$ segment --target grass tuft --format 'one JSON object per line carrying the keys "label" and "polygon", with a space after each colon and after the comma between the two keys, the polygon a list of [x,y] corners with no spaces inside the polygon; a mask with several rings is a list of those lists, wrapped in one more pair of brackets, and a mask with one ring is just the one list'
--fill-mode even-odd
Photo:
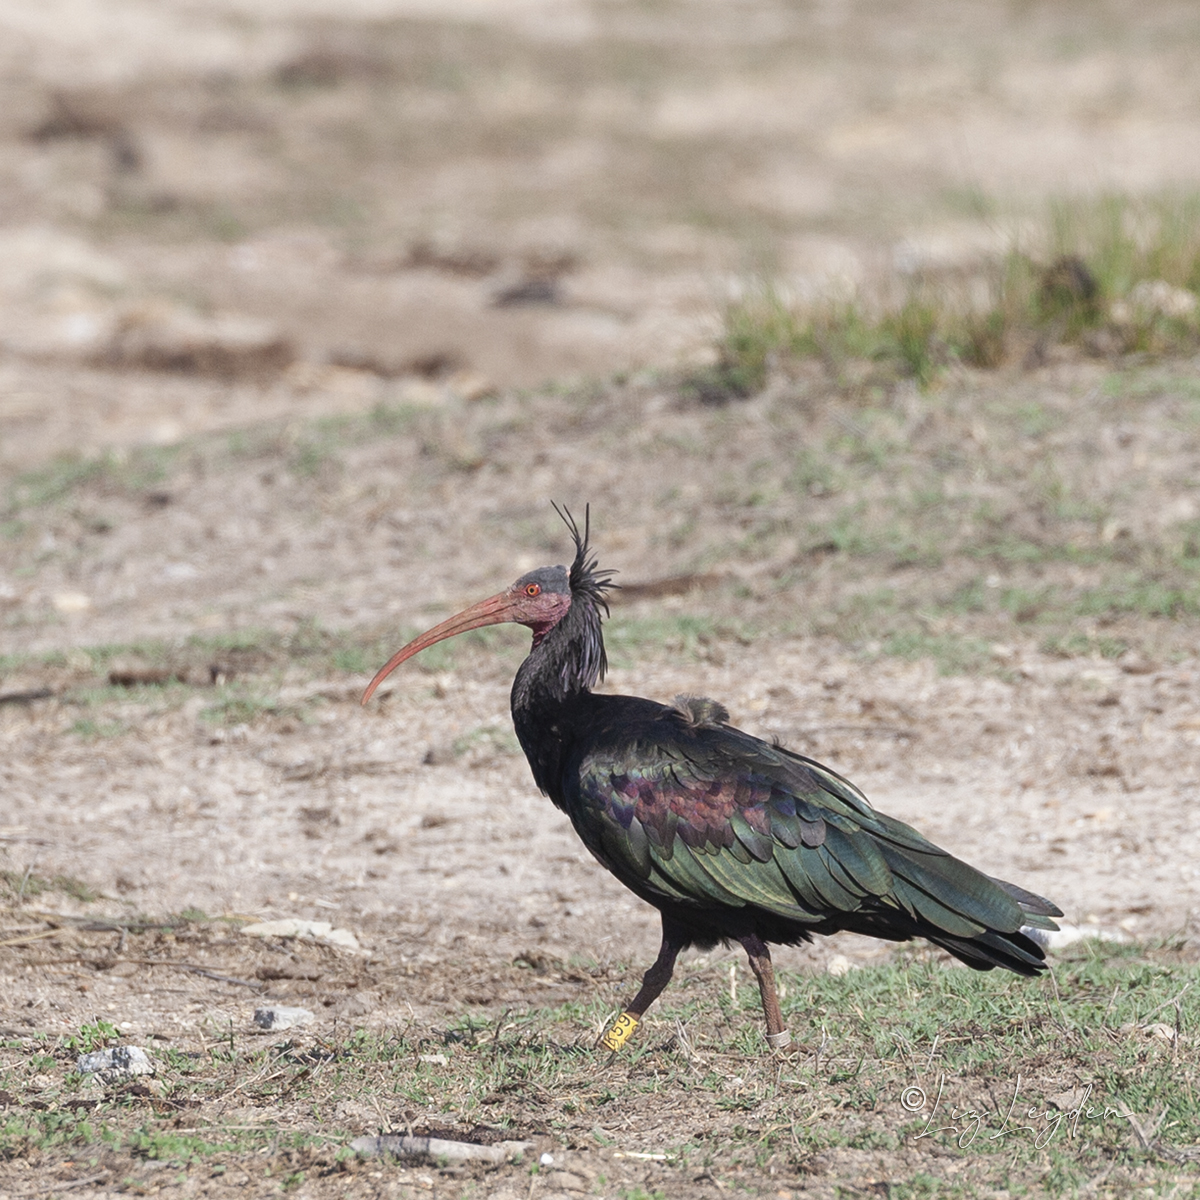
{"label": "grass tuft", "polygon": [[30,870],[24,872],[11,870],[0,870],[0,895],[7,893],[10,898],[17,901],[50,893],[65,895],[84,903],[91,903],[99,898],[99,893],[83,882],[73,877],[61,873],[50,877],[42,877]]}
{"label": "grass tuft", "polygon": [[869,392],[870,386],[909,377],[925,389],[949,363],[991,368],[1010,361],[1038,362],[1053,345],[1068,344],[1101,356],[1135,352],[1162,354],[1190,352],[1200,345],[1200,196],[1185,196],[1136,201],[1121,196],[1052,206],[1046,250],[1036,256],[1017,247],[964,280],[963,275],[920,271],[898,283],[898,296],[882,303],[856,299],[801,307],[787,303],[776,290],[764,284],[727,308],[715,366],[685,379],[682,391],[709,403],[754,395],[765,387],[771,367],[804,357],[822,359],[840,389]]}

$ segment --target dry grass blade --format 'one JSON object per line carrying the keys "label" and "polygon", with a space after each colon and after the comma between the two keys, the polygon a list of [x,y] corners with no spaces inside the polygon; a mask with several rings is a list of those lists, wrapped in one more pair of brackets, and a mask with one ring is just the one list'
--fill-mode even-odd
{"label": "dry grass blade", "polygon": [[109,1179],[112,1172],[105,1171],[93,1175],[64,1181],[54,1180],[47,1180],[34,1188],[22,1191],[14,1191],[8,1194],[14,1197],[39,1195],[47,1192],[68,1191],[101,1183]]}
{"label": "dry grass blade", "polygon": [[1200,1146],[1191,1146],[1181,1147],[1166,1145],[1157,1139],[1157,1134],[1167,1114],[1166,1106],[1160,1109],[1158,1113],[1145,1122],[1134,1114],[1123,1101],[1118,1098],[1116,1104],[1121,1113],[1129,1122],[1142,1149],[1151,1154],[1175,1162],[1182,1162],[1200,1161]]}
{"label": "dry grass blade", "polygon": [[136,962],[143,965],[168,967],[189,972],[215,981],[243,987],[256,991],[262,991],[266,986],[264,982],[249,981],[236,977],[224,975],[193,964],[149,959],[121,959],[120,961]]}
{"label": "dry grass blade", "polygon": [[0,705],[14,705],[27,704],[53,696],[54,692],[47,688],[36,688],[19,691],[4,692],[0,693]]}
{"label": "dry grass blade", "polygon": [[41,931],[36,933],[11,938],[0,941],[0,946],[13,946],[26,944],[58,936],[64,932],[62,928]]}
{"label": "dry grass blade", "polygon": [[1174,1006],[1178,1009],[1178,1002],[1186,995],[1193,985],[1193,981],[1189,981],[1177,994],[1169,999],[1164,1001],[1151,1010],[1140,1017],[1140,1021],[1143,1025],[1159,1012],[1168,1007]]}

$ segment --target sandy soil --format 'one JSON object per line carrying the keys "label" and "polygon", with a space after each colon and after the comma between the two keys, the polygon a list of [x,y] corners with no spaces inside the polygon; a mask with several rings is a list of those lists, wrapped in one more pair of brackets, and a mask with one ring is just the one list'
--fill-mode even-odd
{"label": "sandy soil", "polygon": [[[10,882],[0,937],[22,939],[0,957],[0,1027],[62,1035],[105,1013],[130,1037],[193,1048],[222,1023],[244,1027],[256,999],[241,987],[184,971],[166,981],[138,966],[166,934],[138,932],[137,919],[178,913],[320,920],[356,933],[361,955],[308,945],[321,980],[274,978],[269,994],[318,1007],[318,1032],[495,1010],[572,994],[569,976],[536,985],[513,961],[540,954],[630,973],[654,951],[657,921],[599,869],[533,785],[508,731],[507,688],[524,643],[515,631],[413,665],[365,712],[355,702],[371,668],[404,636],[566,550],[548,501],[592,502],[601,558],[638,586],[616,612],[627,631],[607,687],[666,699],[685,691],[721,698],[745,729],[780,738],[851,775],[878,804],[971,861],[1056,899],[1072,921],[1129,937],[1190,936],[1200,913],[1200,660],[1178,649],[1150,660],[1052,657],[1022,634],[998,650],[1004,671],[947,677],[931,662],[872,656],[795,617],[831,600],[839,567],[782,540],[760,542],[750,500],[729,498],[780,456],[773,395],[722,414],[684,405],[650,373],[623,384],[521,393],[512,389],[706,359],[724,297],[758,271],[805,296],[912,270],[969,265],[1031,226],[1054,196],[1194,188],[1200,173],[1200,20],[1192,4],[913,5],[505,2],[29,3],[0,2],[0,472],[9,497],[0,578],[0,866]],[[1098,445],[1096,476],[1125,484],[1126,530],[1150,519],[1137,488],[1155,487],[1153,511],[1187,519],[1192,442],[1132,418]],[[1097,395],[1104,369],[1071,362],[1019,377],[958,380],[981,404],[1012,390],[1065,407]],[[207,970],[251,981],[277,951],[210,927],[183,946]],[[822,969],[833,953],[864,961],[886,952],[851,937],[779,955],[784,969]],[[196,321],[233,317],[252,348],[196,359]],[[167,666],[177,682],[138,690],[107,683],[120,664]],[[147,370],[153,339],[189,353],[190,370]],[[802,578],[782,594],[770,583],[800,563]],[[371,428],[380,405],[408,423]],[[785,525],[818,501],[792,498]]]}

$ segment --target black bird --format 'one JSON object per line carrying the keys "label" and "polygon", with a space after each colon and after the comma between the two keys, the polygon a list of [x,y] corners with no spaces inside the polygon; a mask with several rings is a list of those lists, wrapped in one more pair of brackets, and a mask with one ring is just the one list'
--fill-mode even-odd
{"label": "black bird", "polygon": [[600,622],[613,572],[599,568],[588,544],[588,521],[582,534],[568,512],[560,511],[575,541],[574,563],[530,571],[505,590],[434,627],[405,646],[376,675],[362,696],[364,705],[384,678],[405,660],[445,638],[487,625],[513,621],[532,629],[532,647],[512,684],[511,707],[515,730],[539,788],[567,815],[589,851],[629,889],[662,912],[662,945],[637,994],[601,1042],[612,1051],[620,1048],[670,979],[680,950],[736,940],[744,947],[759,985],[770,1046],[787,1046],[767,943],[794,944],[843,929],[894,941],[923,937],[978,970],[1002,967],[1029,977],[1045,969],[1044,952],[1021,926],[1055,930],[1056,905],[1017,886],[988,876],[936,847],[910,826],[876,811],[854,785],[824,765],[732,727],[725,707],[712,700],[681,696],[672,707],[642,698],[593,693],[607,666]]}

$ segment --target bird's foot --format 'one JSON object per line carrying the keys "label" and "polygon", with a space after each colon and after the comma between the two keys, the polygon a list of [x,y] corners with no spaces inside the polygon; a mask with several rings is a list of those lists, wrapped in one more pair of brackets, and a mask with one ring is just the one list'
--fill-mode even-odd
{"label": "bird's foot", "polygon": [[626,1011],[621,1013],[613,1025],[600,1041],[600,1045],[613,1052],[619,1051],[632,1035],[638,1023],[638,1016]]}
{"label": "bird's foot", "polygon": [[774,1050],[784,1050],[790,1045],[792,1040],[790,1032],[784,1030],[778,1033],[766,1035],[766,1039],[770,1047]]}

